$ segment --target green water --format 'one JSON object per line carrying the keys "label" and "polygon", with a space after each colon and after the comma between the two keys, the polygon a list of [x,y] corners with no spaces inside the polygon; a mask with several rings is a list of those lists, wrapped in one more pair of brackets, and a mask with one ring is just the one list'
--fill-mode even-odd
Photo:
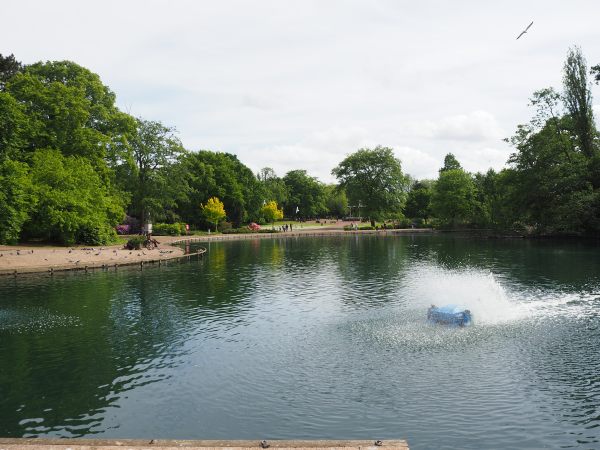
{"label": "green water", "polygon": [[[482,240],[441,236],[347,236],[326,238],[297,238],[211,243],[204,260],[172,264],[168,267],[0,279],[0,436],[32,436],[229,439],[406,438],[412,448],[600,448],[600,248],[592,243]],[[429,304],[462,303],[473,311],[474,325],[465,329],[434,326],[425,321]]]}

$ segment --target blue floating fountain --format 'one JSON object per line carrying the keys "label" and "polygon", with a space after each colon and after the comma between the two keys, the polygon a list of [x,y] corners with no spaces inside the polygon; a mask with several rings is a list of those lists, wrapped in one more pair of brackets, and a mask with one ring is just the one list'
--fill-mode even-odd
{"label": "blue floating fountain", "polygon": [[442,306],[431,305],[427,312],[427,318],[431,323],[463,327],[471,324],[472,320],[471,311],[462,306],[453,304],[450,304]]}

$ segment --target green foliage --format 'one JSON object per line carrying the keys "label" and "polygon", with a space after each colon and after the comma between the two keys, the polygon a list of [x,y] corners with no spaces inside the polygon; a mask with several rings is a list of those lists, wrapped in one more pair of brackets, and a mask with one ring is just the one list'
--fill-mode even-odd
{"label": "green foliage", "polygon": [[92,165],[86,159],[79,157],[66,157],[56,150],[38,150],[32,157],[31,178],[37,200],[37,206],[25,228],[30,236],[39,237],[69,245],[77,242],[96,245],[109,243],[115,236],[114,227],[124,218],[124,199],[104,184]]}
{"label": "green foliage", "polygon": [[433,190],[434,182],[429,180],[416,181],[409,191],[405,208],[404,213],[407,217],[414,218],[420,218],[426,220],[431,216],[431,199],[433,195]]}
{"label": "green foliage", "polygon": [[341,187],[345,189],[350,200],[355,205],[362,204],[366,215],[371,218],[372,225],[374,225],[374,220],[388,214],[401,211],[406,201],[406,192],[408,185],[408,178],[402,173],[400,160],[394,157],[392,149],[379,146],[373,149],[363,148],[352,154],[342,161],[337,167],[332,170],[332,174],[338,178]]}
{"label": "green foliage", "polygon": [[473,180],[469,174],[461,169],[448,169],[450,170],[440,171],[439,177],[434,187],[431,204],[434,214],[444,225],[454,227],[460,225],[469,224],[473,219],[473,215],[475,211],[476,197],[476,192]]}
{"label": "green foliage", "polygon": [[591,158],[596,152],[594,141],[596,134],[590,85],[587,79],[587,67],[585,59],[578,47],[569,49],[563,71],[564,97],[565,106],[573,122],[573,128],[580,148],[582,152],[586,157]]}
{"label": "green foliage", "polygon": [[28,220],[30,212],[35,206],[35,198],[32,191],[31,181],[28,175],[28,168],[25,164],[8,160],[0,161],[0,244],[15,243],[18,241],[24,223]]}
{"label": "green foliage", "polygon": [[259,210],[264,198],[262,188],[258,180],[250,169],[239,161],[235,155],[224,153],[205,151],[188,153],[183,159],[182,166],[185,186],[189,189],[186,198],[179,201],[177,211],[183,220],[198,226],[205,224],[205,219],[196,205],[205,203],[210,197],[217,197],[222,200],[230,219],[236,227],[249,219],[258,220]]}
{"label": "green foliage", "polygon": [[[288,196],[288,200],[286,205],[284,205],[284,210],[286,217],[294,218],[296,217],[308,218],[317,217],[327,214],[327,209],[325,202],[325,192],[324,185],[315,178],[308,175],[306,170],[292,170],[285,175],[283,180],[287,188]],[[300,208],[298,214],[296,214],[296,208]]]}
{"label": "green foliage", "polygon": [[21,104],[28,119],[26,140],[28,144],[21,149],[29,154],[39,149],[53,148],[59,150],[66,156],[81,156],[87,158],[98,171],[105,170],[107,159],[115,158],[121,152],[128,135],[134,130],[132,118],[118,110],[115,105],[115,95],[109,88],[103,85],[98,75],[74,63],[67,61],[38,63],[27,66],[24,70],[13,76],[6,86],[6,91]]}
{"label": "green foliage", "polygon": [[452,153],[448,153],[445,157],[443,166],[439,171],[440,173],[446,171],[451,170],[462,169],[462,167],[456,158]]}
{"label": "green foliage", "polygon": [[215,231],[219,222],[226,217],[226,213],[224,208],[224,204],[216,197],[212,197],[203,205],[201,205],[202,214],[207,221],[215,225]]}
{"label": "green foliage", "polygon": [[138,236],[134,236],[129,239],[126,244],[125,247],[130,250],[140,250],[141,248],[144,244],[146,240],[145,236],[140,235]]}
{"label": "green foliage", "polygon": [[325,190],[326,206],[328,210],[328,215],[340,218],[345,217],[349,213],[348,200],[345,190],[334,185],[326,185]]}
{"label": "green foliage", "polygon": [[16,74],[22,71],[23,67],[21,63],[15,59],[14,55],[12,54],[6,57],[0,54],[0,91],[4,90],[6,83],[12,79]]}
{"label": "green foliage", "polygon": [[20,159],[22,150],[27,144],[27,137],[29,126],[28,119],[24,112],[22,105],[13,97],[8,93],[0,91],[0,159],[9,158],[16,159]]}
{"label": "green foliage", "polygon": [[130,140],[130,146],[125,158],[120,163],[117,170],[119,180],[123,188],[131,193],[132,202],[130,208],[131,215],[138,217],[143,222],[149,218],[153,220],[166,218],[169,210],[176,207],[178,199],[184,198],[187,191],[179,159],[185,152],[179,140],[175,135],[175,130],[159,122],[137,119],[137,128]]}
{"label": "green foliage", "polygon": [[283,205],[287,203],[289,195],[285,182],[275,174],[274,170],[268,167],[261,169],[257,176],[257,177],[262,187],[264,198],[271,199],[277,202],[278,205]]}
{"label": "green foliage", "polygon": [[175,223],[171,224],[161,223],[153,224],[152,234],[160,236],[178,236],[186,233],[185,223]]}
{"label": "green foliage", "polygon": [[268,222],[274,223],[277,220],[283,219],[283,210],[278,208],[276,201],[269,201],[260,209],[260,213],[263,218]]}

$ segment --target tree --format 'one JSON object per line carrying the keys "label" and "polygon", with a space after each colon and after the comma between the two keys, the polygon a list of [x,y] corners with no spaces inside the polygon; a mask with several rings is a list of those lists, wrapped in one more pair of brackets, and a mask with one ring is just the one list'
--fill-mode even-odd
{"label": "tree", "polygon": [[[557,120],[548,119],[540,130],[530,125],[520,125],[515,135],[509,140],[516,147],[516,152],[510,156],[509,161],[513,168],[511,179],[512,208],[517,219],[539,233],[553,233],[573,231],[579,231],[594,225],[582,223],[590,220],[575,219],[570,204],[576,198],[579,205],[583,200],[579,192],[589,192],[591,185],[588,179],[589,169],[587,159],[583,153],[577,150],[577,141],[572,126],[573,122],[570,117],[564,116]],[[594,199],[589,196],[590,208],[594,203]],[[558,133],[557,128],[564,130]]]}
{"label": "tree", "polygon": [[29,121],[18,101],[8,93],[0,91],[0,160],[7,158],[16,159],[21,159],[23,150],[27,144],[27,136],[29,129]]}
{"label": "tree", "polygon": [[288,193],[286,185],[282,179],[278,177],[272,168],[265,167],[256,175],[263,188],[264,198],[273,199],[280,205],[285,204],[288,200]]}
{"label": "tree", "polygon": [[6,86],[6,91],[21,105],[29,123],[26,139],[27,145],[23,147],[22,151],[30,154],[39,149],[53,148],[59,150],[66,156],[81,156],[87,158],[107,178],[107,162],[116,160],[125,149],[128,137],[135,129],[135,121],[128,115],[119,111],[115,104],[115,94],[101,82],[100,77],[87,69],[69,61],[30,64],[23,70],[12,77]]}
{"label": "tree", "polygon": [[288,194],[288,200],[284,208],[284,210],[288,217],[292,217],[296,216],[296,208],[299,208],[299,215],[304,218],[318,217],[327,213],[327,209],[325,203],[325,194],[324,185],[315,178],[308,175],[306,170],[292,170],[286,174],[283,178]]}
{"label": "tree", "polygon": [[175,129],[164,125],[160,122],[137,119],[137,131],[131,139],[130,153],[122,163],[119,173],[123,187],[131,192],[132,197],[131,210],[132,215],[137,216],[144,223],[148,218],[157,219],[165,217],[165,211],[176,206],[178,198],[185,194],[186,189],[177,163],[185,151],[181,143],[175,134]]}
{"label": "tree", "polygon": [[345,190],[335,185],[326,185],[325,190],[326,206],[328,210],[329,215],[334,216],[339,218],[343,217],[347,215],[349,210],[347,196]]}
{"label": "tree", "polygon": [[14,55],[12,54],[6,57],[0,54],[0,91],[4,91],[6,83],[10,81],[15,75],[23,70],[23,67],[21,63],[15,59]]}
{"label": "tree", "polygon": [[202,215],[198,214],[196,205],[206,202],[209,198],[215,196],[222,199],[230,220],[237,226],[249,219],[258,220],[259,211],[265,196],[264,192],[258,180],[252,171],[238,160],[236,156],[232,154],[203,150],[186,154],[182,160],[185,184],[189,190],[185,199],[179,200],[177,211],[188,222],[200,225],[204,219]]}
{"label": "tree", "polygon": [[406,200],[406,190],[408,186],[408,180],[402,172],[400,160],[394,157],[392,149],[379,146],[373,149],[363,148],[344,159],[331,173],[338,178],[341,187],[345,189],[350,201],[356,205],[362,204],[367,217],[371,218],[371,225],[375,226],[375,219],[379,218],[385,214],[399,212],[403,207]]}
{"label": "tree", "polygon": [[404,212],[405,216],[411,218],[418,218],[422,219],[426,222],[431,216],[431,200],[433,193],[434,182],[430,180],[422,180],[415,182],[409,191]]}
{"label": "tree", "polygon": [[579,47],[569,49],[564,67],[564,74],[563,78],[564,90],[564,101],[567,109],[574,124],[573,128],[577,136],[580,149],[586,157],[591,158],[595,155],[596,151],[594,141],[596,134],[590,85],[587,79],[587,68],[585,59],[582,54]]}
{"label": "tree", "polygon": [[215,231],[217,231],[218,225],[219,222],[226,217],[226,214],[223,203],[216,197],[213,197],[208,200],[206,204],[201,206],[202,213],[207,221],[215,225]]}
{"label": "tree", "polygon": [[445,171],[458,169],[462,169],[462,167],[456,158],[452,153],[448,153],[445,157],[444,159],[444,163],[443,167],[439,169],[440,173]]}
{"label": "tree", "polygon": [[587,78],[586,64],[579,48],[569,49],[564,68],[564,92],[560,98],[551,88],[536,92],[531,103],[537,107],[537,112],[530,124],[519,125],[516,134],[509,140],[517,150],[509,159],[512,168],[504,172],[499,180],[505,193],[499,196],[506,198],[499,204],[510,202],[510,208],[504,207],[503,216],[511,216],[530,230],[542,234],[569,233],[593,233],[600,230],[600,155],[597,148],[597,133],[591,107],[592,103],[591,92]]}
{"label": "tree", "polygon": [[103,245],[109,243],[115,236],[114,227],[125,217],[123,196],[106,186],[92,164],[84,158],[75,156],[65,157],[57,150],[39,150],[32,155],[31,178],[37,200],[35,209],[31,214],[30,220],[23,226],[29,237],[36,237],[69,245],[80,243],[95,245]]}
{"label": "tree", "polygon": [[471,223],[475,209],[476,193],[474,184],[470,174],[461,169],[450,169],[448,170],[440,171],[439,177],[434,187],[431,204],[435,216],[443,223],[452,227],[462,224]]}
{"label": "tree", "polygon": [[26,164],[6,159],[0,162],[0,244],[12,243],[16,243],[20,236],[23,225],[28,219],[30,212],[35,208],[35,198],[32,191],[31,180],[28,175],[28,167]]}
{"label": "tree", "polygon": [[276,220],[280,220],[284,217],[282,209],[279,209],[276,202],[272,200],[266,203],[261,207],[260,212],[261,216],[268,222],[274,223]]}

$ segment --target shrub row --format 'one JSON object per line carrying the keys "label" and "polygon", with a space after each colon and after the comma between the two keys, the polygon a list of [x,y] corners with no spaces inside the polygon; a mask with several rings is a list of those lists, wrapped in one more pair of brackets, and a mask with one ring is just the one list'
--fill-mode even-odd
{"label": "shrub row", "polygon": [[178,236],[186,233],[185,223],[179,223],[169,224],[161,223],[157,223],[153,225],[152,235],[161,236]]}

